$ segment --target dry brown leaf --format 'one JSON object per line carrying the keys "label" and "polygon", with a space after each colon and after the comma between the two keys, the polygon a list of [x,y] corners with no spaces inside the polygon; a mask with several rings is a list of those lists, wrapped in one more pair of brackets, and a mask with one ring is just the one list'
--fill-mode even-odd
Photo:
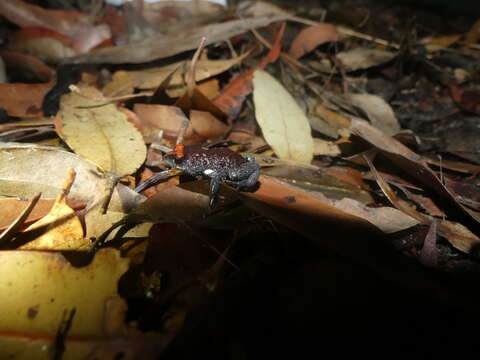
{"label": "dry brown leaf", "polygon": [[392,207],[368,207],[355,200],[347,198],[342,199],[334,202],[334,206],[350,214],[355,215],[368,221],[384,232],[387,233],[392,233],[407,229],[420,223],[415,219]]}
{"label": "dry brown leaf", "polygon": [[309,115],[309,121],[313,129],[327,136],[335,138],[342,136],[348,137],[347,130],[350,125],[350,120],[346,117],[340,113],[331,110],[323,104],[319,103],[314,106],[313,111]]}
{"label": "dry brown leaf", "polygon": [[289,55],[296,59],[297,59],[308,53],[320,45],[329,42],[335,42],[341,40],[341,36],[337,31],[335,26],[331,24],[324,23],[318,25],[309,27],[301,31],[295,38],[292,42],[289,52]]}
{"label": "dry brown leaf", "polygon": [[397,54],[393,52],[377,49],[357,48],[339,53],[335,56],[340,60],[346,72],[347,71],[354,71],[362,69],[367,69],[371,67],[378,66],[388,62],[394,58]]}
{"label": "dry brown leaf", "polygon": [[[113,75],[112,81],[107,84],[103,89],[103,93],[107,96],[118,96],[133,93],[133,89],[155,89],[164,81],[173,70],[178,69],[173,75],[169,84],[169,88],[181,87],[182,89],[176,89],[177,92],[183,90],[185,72],[190,61],[183,61],[160,67],[156,67],[143,70],[128,71],[122,70],[117,71]],[[199,60],[196,65],[195,78],[196,81],[201,81],[213,76],[217,75],[227,70],[233,66],[241,62],[245,57],[249,55],[249,51],[244,54],[230,60]],[[169,94],[173,97],[177,94]]]}
{"label": "dry brown leaf", "polygon": [[276,21],[282,21],[291,15],[284,13],[280,13],[254,18],[247,18],[239,20],[234,20],[221,23],[216,23],[167,35],[156,35],[146,39],[139,43],[113,47],[108,47],[94,51],[88,54],[75,57],[65,60],[70,63],[141,63],[169,57],[185,51],[196,49],[202,37],[207,37],[207,45],[225,40],[248,31],[252,28],[262,27]]}
{"label": "dry brown leaf", "polygon": [[[25,209],[28,202],[26,198],[0,198],[0,207],[2,210],[2,216],[0,219],[0,231],[1,231],[19,216],[20,213]],[[52,199],[39,199],[36,205],[25,221],[25,224],[29,224],[40,219],[47,214],[52,207],[55,199],[51,198]],[[80,210],[86,205],[86,201],[71,200],[67,198],[67,204],[75,210]]]}
{"label": "dry brown leaf", "polygon": [[53,83],[37,84],[9,83],[0,83],[0,107],[4,109],[10,116],[21,117],[38,117],[43,116],[42,103],[44,97],[49,90],[53,87]]}
{"label": "dry brown leaf", "polygon": [[20,0],[13,0],[9,1],[0,1],[0,13],[10,21],[21,27],[40,27],[56,31],[75,40],[75,50],[81,53],[88,51],[99,44],[103,41],[111,37],[110,29],[106,24],[94,25],[90,16],[86,14],[75,11],[49,10],[43,8],[39,6],[33,5]]}
{"label": "dry brown leaf", "polygon": [[372,124],[374,126],[381,130],[388,135],[396,135],[401,129],[398,121],[390,105],[380,97],[372,94],[348,94],[347,97],[352,103],[356,107],[362,110],[366,115]]}
{"label": "dry brown leaf", "polygon": [[91,107],[102,103],[102,93],[94,88],[81,88],[81,94],[72,93],[62,96],[60,110],[57,114],[55,123],[57,132],[68,145],[79,155],[94,163],[103,170],[118,175],[125,175],[134,173],[143,163],[146,157],[146,146],[140,133],[127,119],[126,115],[120,111],[112,104],[96,107]]}
{"label": "dry brown leaf", "polygon": [[453,35],[444,36],[436,37],[431,37],[425,38],[420,40],[419,43],[423,45],[428,52],[433,52],[445,49],[449,47],[457,42],[462,38],[462,34],[455,34]]}
{"label": "dry brown leaf", "polygon": [[57,63],[64,58],[76,55],[77,53],[73,48],[74,44],[71,39],[55,31],[42,28],[38,28],[24,28],[15,33],[15,37],[14,42],[10,45],[10,49],[22,53],[28,54],[37,57],[42,60],[51,63]]}

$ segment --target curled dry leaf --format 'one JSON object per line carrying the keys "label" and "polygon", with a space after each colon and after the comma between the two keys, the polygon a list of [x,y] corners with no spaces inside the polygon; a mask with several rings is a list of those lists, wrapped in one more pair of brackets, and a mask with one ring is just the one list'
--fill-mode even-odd
{"label": "curled dry leaf", "polygon": [[28,55],[16,52],[4,50],[0,51],[0,55],[5,62],[7,66],[12,68],[19,69],[28,73],[32,74],[41,81],[47,82],[53,79],[55,75],[55,70],[47,65],[43,62],[35,57]]}
{"label": "curled dry leaf", "polygon": [[[77,175],[76,180],[71,190],[70,195],[72,199],[88,201],[93,199],[96,187],[100,179],[96,166],[86,161],[75,154],[52,147],[10,143],[0,144],[0,196],[30,197],[41,191],[44,198],[52,198],[56,196],[61,188],[63,180],[69,168],[74,169]],[[144,197],[123,185],[119,184],[116,188],[109,209],[116,211],[129,211],[143,201]]]}
{"label": "curled dry leaf", "polygon": [[39,6],[33,5],[20,0],[12,0],[10,1],[4,1],[0,2],[0,13],[10,21],[21,27],[40,27],[56,31],[75,40],[75,46],[76,52],[82,53],[91,49],[105,40],[111,37],[110,28],[104,24],[96,25],[92,24],[92,18],[87,14],[75,11],[47,10]]}
{"label": "curled dry leaf", "polygon": [[265,71],[261,70],[257,70],[254,74],[254,88],[253,97],[255,105],[255,114],[264,136],[267,142],[273,149],[279,158],[293,160],[301,162],[308,163],[312,160],[314,147],[309,122],[306,116],[294,99],[281,84]]}
{"label": "curled dry leaf", "polygon": [[81,88],[81,94],[72,93],[62,96],[60,110],[57,115],[55,123],[57,132],[68,145],[79,155],[94,163],[103,170],[119,175],[125,175],[133,173],[143,164],[146,156],[146,147],[142,137],[138,130],[127,120],[127,116],[112,104],[96,107],[94,106],[102,104],[102,93],[94,88]]}
{"label": "curled dry leaf", "polygon": [[23,28],[16,33],[11,49],[18,52],[32,55],[44,61],[52,63],[57,63],[64,58],[73,56],[77,54],[73,48],[73,42],[70,38],[55,31],[43,28],[38,28]]}
{"label": "curled dry leaf", "polygon": [[289,55],[296,59],[297,59],[308,53],[320,45],[329,42],[335,42],[341,40],[341,36],[337,31],[335,26],[331,24],[324,23],[318,25],[309,27],[301,31],[292,42],[289,52]]}
{"label": "curled dry leaf", "polygon": [[[3,275],[0,280],[0,297],[3,310],[0,316],[0,333],[10,332],[28,333],[32,335],[48,334],[52,335],[56,333],[65,309],[76,308],[76,314],[69,335],[99,336],[104,335],[105,302],[111,297],[117,296],[117,282],[128,268],[128,260],[121,258],[117,250],[109,248],[100,250],[89,265],[81,268],[74,267],[59,253],[32,251],[0,251],[0,270]],[[4,341],[0,335],[0,344]]]}
{"label": "curled dry leaf", "polygon": [[[185,118],[183,111],[179,107],[163,105],[136,104],[133,109],[141,121],[142,133],[146,139],[157,137],[160,130],[164,130],[164,136],[173,138],[177,136]],[[188,139],[197,136],[202,141],[209,139],[214,139],[224,135],[228,130],[228,126],[214,117],[211,113],[207,112],[192,110],[190,116],[190,124],[184,138]]]}

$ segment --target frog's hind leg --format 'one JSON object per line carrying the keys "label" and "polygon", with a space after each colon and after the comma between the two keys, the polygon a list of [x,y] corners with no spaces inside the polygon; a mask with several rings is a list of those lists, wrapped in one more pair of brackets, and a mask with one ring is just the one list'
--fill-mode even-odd
{"label": "frog's hind leg", "polygon": [[229,184],[234,186],[238,188],[250,188],[254,186],[257,182],[260,175],[260,167],[257,163],[253,162],[248,162],[243,164],[237,169],[233,170],[229,170],[228,175],[228,180],[224,180]]}

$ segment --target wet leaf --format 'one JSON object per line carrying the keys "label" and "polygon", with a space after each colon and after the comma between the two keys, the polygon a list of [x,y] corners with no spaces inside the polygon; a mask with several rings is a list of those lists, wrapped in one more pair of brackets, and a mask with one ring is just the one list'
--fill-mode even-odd
{"label": "wet leaf", "polygon": [[126,115],[118,110],[113,104],[85,109],[78,108],[102,104],[102,93],[93,88],[82,88],[82,95],[71,93],[62,97],[60,110],[56,118],[56,130],[62,138],[76,153],[94,163],[102,169],[120,175],[125,175],[133,173],[143,164],[146,156],[146,147],[141,135],[138,131],[127,119]]}
{"label": "wet leaf", "polygon": [[292,97],[281,84],[270,75],[261,69],[254,72],[254,91],[253,95],[255,106],[256,117],[267,143],[271,146],[279,158],[284,159],[288,159],[308,163],[312,160],[313,154],[313,141],[310,126],[306,116]]}

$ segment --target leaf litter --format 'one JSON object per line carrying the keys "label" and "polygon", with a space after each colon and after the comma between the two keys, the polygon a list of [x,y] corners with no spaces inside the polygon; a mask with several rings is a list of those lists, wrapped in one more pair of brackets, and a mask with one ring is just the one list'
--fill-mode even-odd
{"label": "leaf litter", "polygon": [[[301,349],[318,349],[318,338],[327,346],[368,343],[372,354],[380,353],[375,341],[397,346],[404,337],[419,338],[432,354],[444,354],[439,340],[447,334],[464,345],[471,335],[462,331],[466,323],[479,320],[477,282],[479,277],[480,207],[478,144],[478,106],[479,15],[460,5],[443,21],[433,7],[419,11],[413,3],[390,7],[375,1],[308,3],[308,12],[297,6],[246,0],[227,7],[204,2],[160,3],[129,2],[117,7],[104,2],[51,2],[44,7],[17,0],[0,5],[2,28],[13,36],[0,50],[10,82],[0,84],[0,259],[3,314],[0,318],[0,357],[51,358],[49,353],[75,359],[221,357],[257,357],[268,348],[269,354],[300,356]],[[310,323],[323,324],[314,337],[308,330]],[[456,335],[446,320],[455,318]],[[415,351],[403,340],[402,351]],[[224,173],[218,184],[209,179]],[[217,202],[208,199],[218,189]]]}

